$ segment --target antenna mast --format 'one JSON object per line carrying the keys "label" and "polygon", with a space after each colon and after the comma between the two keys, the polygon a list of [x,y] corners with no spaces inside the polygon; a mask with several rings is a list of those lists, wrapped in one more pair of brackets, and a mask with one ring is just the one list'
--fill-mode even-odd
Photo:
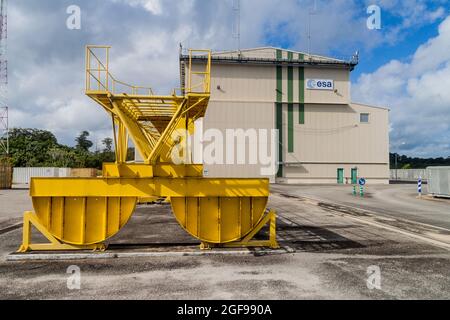
{"label": "antenna mast", "polygon": [[7,0],[1,0],[0,7],[0,155],[4,154],[9,155],[9,131],[8,108],[8,71],[7,48]]}
{"label": "antenna mast", "polygon": [[314,0],[314,5],[313,9],[310,8],[308,12],[308,53],[310,61],[312,59],[311,56],[311,16],[316,14],[317,12],[317,4],[316,0]]}
{"label": "antenna mast", "polygon": [[241,20],[240,22],[241,16],[241,1],[239,0],[233,0],[233,38],[237,40],[237,48],[240,55],[241,48],[240,39],[240,26]]}

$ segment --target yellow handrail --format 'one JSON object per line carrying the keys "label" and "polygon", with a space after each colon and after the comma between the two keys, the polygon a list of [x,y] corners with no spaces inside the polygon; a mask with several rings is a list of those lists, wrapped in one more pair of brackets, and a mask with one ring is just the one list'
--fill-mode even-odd
{"label": "yellow handrail", "polygon": [[[191,93],[196,91],[193,90],[197,88],[203,86],[203,92],[195,92],[198,93],[210,93],[211,66],[211,51],[206,49],[189,49],[189,71],[187,91]],[[193,65],[192,60],[198,53],[207,55],[207,61],[205,71],[192,71]],[[193,85],[192,75],[203,75],[202,80],[200,83]],[[185,87],[181,89],[186,89]]]}
{"label": "yellow handrail", "polygon": [[[114,94],[123,94],[149,96],[153,96],[155,92],[149,87],[132,85],[116,79],[109,71],[109,54],[110,46],[94,45],[88,45],[86,48],[86,92],[102,92]],[[178,88],[173,90],[172,95],[177,96],[177,91],[189,93],[210,93],[211,63],[211,51],[204,49],[189,49],[189,67],[188,84],[187,88]],[[192,71],[193,66],[192,61],[195,56],[204,56],[207,55],[207,62],[205,68],[201,71]],[[96,50],[104,50],[104,61],[96,54]],[[200,76],[201,82],[193,84],[193,75]],[[119,90],[118,87],[122,87],[126,90]]]}
{"label": "yellow handrail", "polygon": [[[90,45],[86,47],[86,91],[96,91],[112,93],[113,94],[117,93],[117,87],[120,85],[128,89],[127,92],[120,92],[123,93],[128,93],[132,95],[138,95],[140,92],[145,91],[145,95],[154,95],[153,90],[149,87],[131,85],[122,81],[117,80],[109,71],[109,52],[110,46],[94,46]],[[100,50],[100,49],[105,50],[105,57],[106,61],[104,64],[94,51],[95,49]],[[96,67],[92,67],[92,62],[98,66]]]}

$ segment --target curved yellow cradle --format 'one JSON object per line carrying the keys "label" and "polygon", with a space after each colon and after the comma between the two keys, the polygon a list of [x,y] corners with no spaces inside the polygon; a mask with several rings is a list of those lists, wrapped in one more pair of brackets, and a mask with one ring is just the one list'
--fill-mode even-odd
{"label": "curved yellow cradle", "polygon": [[[86,94],[103,107],[111,118],[116,152],[116,163],[104,164],[102,178],[32,178],[30,194],[33,202],[34,212],[25,212],[23,242],[20,251],[46,250],[105,249],[105,241],[117,234],[128,222],[139,201],[164,197],[170,200],[173,212],[180,225],[191,235],[201,242],[204,250],[215,246],[259,246],[278,247],[275,234],[276,213],[266,211],[269,194],[269,181],[265,179],[203,179],[203,166],[190,164],[175,165],[172,160],[174,147],[187,140],[187,136],[194,133],[195,121],[205,116],[210,96],[211,54],[209,50],[190,50],[186,63],[182,64],[182,74],[187,74],[187,86],[166,96],[155,95],[151,89],[129,85],[114,78],[109,71],[109,46],[88,46],[86,52]],[[140,164],[127,162],[129,137],[144,161]],[[31,242],[31,226],[35,227],[48,239],[49,243],[37,244]],[[254,234],[270,223],[270,240],[253,241]]]}

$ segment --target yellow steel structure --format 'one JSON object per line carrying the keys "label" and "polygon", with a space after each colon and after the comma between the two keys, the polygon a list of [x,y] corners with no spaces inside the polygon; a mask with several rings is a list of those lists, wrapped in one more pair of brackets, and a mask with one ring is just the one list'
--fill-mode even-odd
{"label": "yellow steel structure", "polygon": [[[187,232],[201,241],[201,248],[206,249],[216,246],[238,247],[243,246],[263,246],[278,248],[275,231],[276,213],[266,211],[269,194],[269,179],[203,179],[203,166],[194,164],[176,165],[171,162],[171,154],[175,145],[186,141],[187,135],[194,133],[194,122],[205,115],[210,96],[211,54],[209,50],[189,50],[188,88],[181,88],[166,96],[155,95],[151,88],[133,86],[115,79],[109,72],[109,46],[87,46],[86,51],[86,94],[104,108],[111,118],[116,152],[116,163],[103,164],[103,176],[98,178],[32,178],[30,192],[35,212],[25,212],[23,242],[19,251],[92,249],[101,250],[106,248],[105,241],[119,232],[129,220],[139,200],[165,197],[169,198],[176,219]],[[145,162],[141,164],[127,162],[127,151],[130,137]],[[46,244],[34,244],[30,241],[32,224],[50,241]],[[263,241],[253,241],[252,237],[268,223],[270,227],[270,239]],[[200,71],[194,71],[192,62],[194,56],[202,56],[206,62]],[[182,130],[183,134],[173,135],[176,130]],[[199,83],[193,83],[194,79],[200,79]]]}

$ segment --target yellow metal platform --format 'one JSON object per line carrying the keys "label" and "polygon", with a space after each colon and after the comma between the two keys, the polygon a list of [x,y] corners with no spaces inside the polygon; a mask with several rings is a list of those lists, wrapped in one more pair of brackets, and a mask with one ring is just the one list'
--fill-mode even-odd
{"label": "yellow metal platform", "polygon": [[[105,250],[104,242],[119,232],[129,220],[139,200],[165,198],[170,202],[174,214],[180,225],[190,234],[202,242],[201,248],[206,249],[216,246],[238,247],[243,246],[265,246],[278,249],[276,238],[276,213],[267,210],[269,179],[203,179],[203,166],[189,163],[175,166],[170,156],[175,145],[186,140],[188,134],[194,134],[194,121],[205,116],[210,96],[211,54],[209,50],[190,50],[190,58],[187,88],[181,88],[166,96],[154,95],[151,88],[133,86],[117,80],[109,72],[109,46],[88,46],[86,50],[86,94],[103,107],[111,118],[116,152],[116,163],[106,163],[103,167],[103,178],[32,178],[30,192],[35,212],[26,212],[24,218],[24,236],[20,252],[35,250],[67,250],[84,249]],[[125,162],[130,137],[145,162],[141,164]],[[31,225],[35,227],[49,240],[49,244],[32,244],[30,239]],[[205,65],[201,71],[193,71],[192,60],[193,55],[203,55],[207,57]],[[270,227],[270,240],[254,241],[253,237],[268,223]],[[181,130],[182,134],[174,135],[175,130]],[[194,77],[200,83],[193,83]],[[177,91],[184,93],[177,96]]]}

